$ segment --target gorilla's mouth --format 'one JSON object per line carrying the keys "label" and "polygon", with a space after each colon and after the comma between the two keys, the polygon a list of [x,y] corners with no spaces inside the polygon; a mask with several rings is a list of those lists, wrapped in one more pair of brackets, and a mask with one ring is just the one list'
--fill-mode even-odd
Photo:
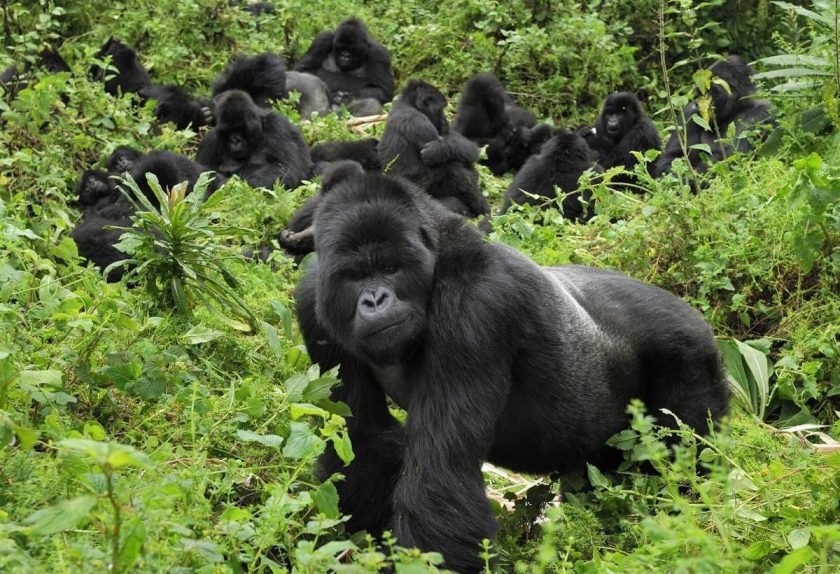
{"label": "gorilla's mouth", "polygon": [[391,322],[381,326],[376,326],[371,330],[363,334],[364,337],[371,337],[393,332],[393,330],[401,326],[406,322],[406,318],[400,318],[399,320]]}
{"label": "gorilla's mouth", "polygon": [[606,129],[606,132],[610,135],[617,135],[620,131],[620,125],[616,124],[612,125],[608,125]]}

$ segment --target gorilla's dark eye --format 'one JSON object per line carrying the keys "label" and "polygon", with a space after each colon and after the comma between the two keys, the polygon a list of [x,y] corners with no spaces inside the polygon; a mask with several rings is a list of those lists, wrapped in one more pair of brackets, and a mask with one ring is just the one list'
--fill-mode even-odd
{"label": "gorilla's dark eye", "polygon": [[391,275],[394,274],[399,271],[399,266],[398,266],[394,264],[389,264],[382,268],[382,272],[387,275]]}

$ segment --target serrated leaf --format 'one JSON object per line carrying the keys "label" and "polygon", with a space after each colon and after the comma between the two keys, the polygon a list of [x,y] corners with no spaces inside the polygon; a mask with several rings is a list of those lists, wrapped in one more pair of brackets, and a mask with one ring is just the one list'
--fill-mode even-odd
{"label": "serrated leaf", "polygon": [[592,485],[596,487],[605,488],[605,489],[610,487],[611,483],[608,478],[603,475],[599,469],[591,464],[587,463],[587,472],[589,480]]}
{"label": "serrated leaf", "polygon": [[22,523],[31,525],[31,536],[43,536],[50,535],[73,528],[86,517],[96,504],[97,500],[95,496],[83,496],[72,499],[61,501],[49,507],[36,511],[25,519]]}
{"label": "serrated leaf", "polygon": [[321,454],[324,450],[326,445],[325,441],[313,433],[308,424],[301,422],[292,422],[289,436],[286,444],[283,450],[283,455],[288,458],[295,460],[299,460],[305,458],[313,458]]}
{"label": "serrated leaf", "polygon": [[55,370],[26,370],[20,371],[19,378],[21,383],[37,387],[42,385],[56,387],[60,387],[62,380],[62,372]]}
{"label": "serrated leaf", "polygon": [[337,490],[335,486],[332,482],[325,482],[313,493],[313,500],[318,510],[328,518],[335,519],[339,518],[338,499],[339,501]]}

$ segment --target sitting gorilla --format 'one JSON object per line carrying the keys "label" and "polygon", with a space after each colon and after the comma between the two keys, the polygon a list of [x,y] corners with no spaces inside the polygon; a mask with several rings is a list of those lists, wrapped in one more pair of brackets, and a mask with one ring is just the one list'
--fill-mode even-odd
{"label": "sitting gorilla", "polygon": [[[612,467],[622,455],[604,442],[628,425],[627,404],[640,398],[663,425],[676,424],[659,409],[668,409],[701,435],[708,432],[707,418],[717,420],[727,412],[729,390],[710,326],[688,304],[668,292],[611,271],[575,266],[543,268],[509,247],[484,241],[480,231],[448,212],[406,181],[376,173],[348,178],[323,197],[315,213],[317,261],[311,264],[296,291],[298,320],[311,358],[324,370],[340,365],[341,386],[333,388],[331,399],[346,402],[353,414],[346,422],[356,457],[347,468],[330,448],[319,461],[322,480],[338,472],[346,476],[338,485],[341,511],[351,516],[347,529],[374,533],[393,528],[400,545],[443,553],[446,567],[460,572],[481,572],[480,542],[493,536],[495,525],[481,470],[484,460],[522,472],[566,472],[585,468],[586,463]],[[404,427],[390,413],[386,396],[408,412]]]}
{"label": "sitting gorilla", "polygon": [[293,214],[286,227],[278,237],[278,242],[288,254],[293,256],[299,261],[306,255],[314,251],[315,231],[313,220],[315,211],[322,197],[328,193],[341,181],[356,175],[365,174],[364,170],[360,164],[351,160],[339,160],[328,164],[322,176],[321,187],[319,193],[309,199]]}
{"label": "sitting gorilla", "polygon": [[316,170],[323,169],[320,165],[341,160],[351,160],[358,163],[367,171],[379,171],[382,167],[378,153],[378,140],[374,138],[367,138],[358,140],[325,142],[314,146],[311,152],[312,160],[316,167]]}
{"label": "sitting gorilla", "polygon": [[639,102],[634,94],[627,92],[618,92],[608,96],[596,121],[594,132],[587,142],[598,154],[598,163],[605,169],[620,167],[631,173],[617,175],[612,181],[618,184],[631,184],[622,186],[637,193],[644,191],[635,186],[636,180],[632,173],[635,166],[638,162],[632,152],[645,152],[650,149],[661,150],[662,143],[656,127],[643,111]]}
{"label": "sitting gorilla", "polygon": [[226,176],[237,175],[254,187],[272,187],[278,178],[286,188],[296,188],[303,179],[309,177],[312,165],[309,151],[298,128],[283,116],[273,111],[257,106],[248,93],[240,90],[227,90],[218,95],[214,101],[217,119],[217,126],[205,135],[199,147],[197,161]]}
{"label": "sitting gorilla", "polygon": [[535,127],[536,119],[530,112],[515,103],[505,91],[501,83],[493,73],[480,73],[470,79],[465,87],[453,125],[453,129],[480,146],[488,146],[486,164],[493,174],[498,176],[510,171],[517,171],[530,156],[539,153],[541,145],[551,137],[553,131],[546,123]]}
{"label": "sitting gorilla", "polygon": [[[559,129],[557,134],[544,145],[539,155],[532,156],[515,176],[504,197],[502,213],[506,212],[513,203],[539,205],[542,201],[527,196],[523,191],[548,199],[557,198],[556,186],[565,196],[562,200],[562,209],[565,217],[572,220],[585,221],[592,217],[591,195],[587,192],[580,194],[579,189],[579,180],[584,171],[591,169],[597,172],[602,171],[597,164],[597,155],[579,134]],[[588,205],[585,212],[581,199]]]}
{"label": "sitting gorilla", "polygon": [[[749,77],[753,74],[752,69],[738,56],[733,55],[712,65],[710,69],[713,77],[710,89],[711,107],[709,124],[712,130],[706,130],[691,119],[693,115],[700,113],[700,106],[695,100],[684,109],[677,127],[670,137],[656,164],[655,175],[659,176],[669,172],[674,159],[686,157],[695,172],[704,173],[708,170],[707,153],[692,147],[702,143],[708,145],[711,151],[710,164],[726,158],[735,151],[747,152],[754,148],[748,136],[757,129],[775,124],[768,101],[753,98],[756,88]],[[734,128],[734,142],[730,143],[726,138],[730,125]],[[722,86],[715,79],[724,81],[727,86]]]}
{"label": "sitting gorilla", "polygon": [[419,80],[410,80],[392,107],[378,149],[381,166],[388,168],[390,174],[401,176],[422,188],[453,211],[470,218],[489,214],[489,205],[478,187],[478,177],[474,165],[479,156],[479,148],[459,133],[449,133],[449,126],[444,114],[446,99],[436,87]]}
{"label": "sitting gorilla", "polygon": [[[110,57],[110,68],[103,68],[96,64],[90,67],[91,77],[96,81],[104,82],[105,91],[112,95],[131,93],[141,94],[144,90],[151,87],[151,80],[146,70],[138,60],[135,50],[115,38],[111,37],[95,55],[96,60],[103,60]],[[111,67],[116,68],[116,75],[111,71]]]}
{"label": "sitting gorilla", "polygon": [[[108,159],[108,173],[102,172],[85,172],[78,185],[80,191],[79,204],[84,207],[84,215],[70,236],[75,240],[80,255],[92,262],[103,270],[116,261],[126,259],[126,255],[114,248],[122,234],[122,230],[105,228],[109,226],[131,227],[131,216],[134,212],[134,206],[121,192],[109,175],[130,175],[138,185],[141,191],[155,206],[159,204],[148,183],[146,173],[154,173],[162,188],[167,191],[183,181],[189,182],[187,193],[191,192],[200,174],[208,169],[181,155],[166,151],[154,151],[145,155],[131,148],[121,146]],[[97,188],[98,194],[94,194],[84,182],[91,177],[91,173],[98,174],[93,180],[101,184],[103,175],[106,188]],[[124,268],[111,270],[106,280],[117,281],[124,275]],[[208,188],[209,194],[224,184],[224,178],[217,175]]]}
{"label": "sitting gorilla", "polygon": [[355,18],[350,18],[341,23],[335,31],[324,31],[317,36],[309,49],[295,66],[296,71],[314,74],[323,80],[330,90],[334,107],[347,106],[353,115],[359,116],[379,114],[382,110],[382,104],[389,102],[393,98],[395,84],[391,68],[391,61],[389,51],[370,36],[363,22]]}

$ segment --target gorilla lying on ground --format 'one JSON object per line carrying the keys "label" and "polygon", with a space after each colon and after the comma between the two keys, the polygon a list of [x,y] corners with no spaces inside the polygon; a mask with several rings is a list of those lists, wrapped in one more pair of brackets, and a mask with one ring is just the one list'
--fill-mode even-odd
{"label": "gorilla lying on ground", "polygon": [[314,74],[324,81],[330,90],[333,105],[338,108],[344,105],[356,116],[374,115],[382,112],[382,104],[389,102],[393,98],[395,84],[391,68],[391,59],[388,50],[372,38],[361,20],[350,18],[341,23],[335,31],[325,31],[318,34],[309,49],[295,66],[296,71]]}
{"label": "gorilla lying on ground", "polygon": [[[109,265],[127,257],[114,247],[122,234],[122,230],[106,229],[107,226],[130,227],[134,206],[121,192],[110,175],[129,176],[133,178],[142,192],[154,206],[159,204],[148,183],[146,174],[153,173],[165,191],[182,182],[188,182],[187,194],[191,192],[200,174],[209,170],[184,156],[166,151],[154,151],[144,155],[130,147],[120,147],[107,160],[108,172],[85,171],[77,186],[79,193],[79,203],[84,209],[84,215],[71,234],[77,245],[79,254],[104,270]],[[208,194],[214,192],[226,181],[222,176],[216,175],[207,190]],[[118,281],[124,273],[123,268],[110,272],[106,280]]]}
{"label": "gorilla lying on ground", "polygon": [[[632,152],[637,151],[643,153],[650,149],[661,150],[662,143],[656,127],[643,111],[639,102],[634,94],[627,92],[618,92],[608,96],[596,121],[594,133],[587,142],[598,154],[598,162],[605,170],[614,167],[621,167],[630,173],[617,175],[612,181],[618,184],[634,184],[637,180],[631,173],[638,162]],[[637,193],[644,191],[632,185],[626,185],[627,190]],[[652,170],[653,166],[649,164],[649,169]]]}
{"label": "gorilla lying on ground", "polygon": [[219,94],[214,101],[217,119],[217,126],[206,134],[199,147],[197,161],[226,176],[238,175],[254,187],[272,187],[278,178],[286,188],[296,188],[304,178],[310,177],[312,164],[309,151],[297,127],[281,114],[257,106],[248,93],[240,90],[228,90]]}
{"label": "gorilla lying on ground", "polygon": [[[586,192],[582,194],[578,191],[580,177],[588,168],[598,172],[603,171],[597,164],[597,155],[579,134],[559,129],[555,136],[542,146],[541,154],[530,157],[514,178],[504,197],[502,213],[506,212],[512,203],[538,205],[542,200],[529,197],[526,192],[548,199],[557,198],[556,187],[566,195],[562,200],[563,215],[570,220],[586,221],[593,216],[593,210],[590,193]],[[588,204],[585,212],[581,199]]]}
{"label": "gorilla lying on ground", "polygon": [[546,124],[535,125],[537,120],[529,111],[516,104],[506,92],[497,77],[491,73],[479,73],[469,80],[465,87],[452,128],[480,146],[488,146],[486,164],[495,176],[518,170],[530,156],[539,153],[541,145],[551,137],[552,133],[551,127]]}
{"label": "gorilla lying on ground", "polygon": [[[685,109],[656,164],[655,175],[659,176],[670,171],[673,160],[687,156],[691,167],[698,173],[705,173],[708,169],[705,152],[691,147],[700,144],[707,144],[711,151],[710,164],[726,158],[735,151],[747,152],[754,148],[749,137],[757,128],[771,126],[775,123],[770,108],[770,101],[752,98],[756,88],[750,78],[754,71],[738,56],[733,55],[712,65],[710,69],[713,77],[710,89],[711,103],[710,130],[706,130],[691,119],[693,115],[700,113],[700,107],[696,101],[690,103]],[[729,142],[726,138],[730,125],[734,127],[734,142]],[[726,87],[722,86],[715,79],[725,81]]]}
{"label": "gorilla lying on ground", "polygon": [[318,165],[342,160],[351,160],[357,162],[367,171],[379,171],[382,167],[378,153],[378,140],[374,138],[366,138],[358,140],[325,142],[314,146],[311,151],[312,160],[317,169],[324,169]]}
{"label": "gorilla lying on ground", "polygon": [[[611,271],[574,266],[543,268],[509,247],[486,242],[478,230],[447,211],[407,181],[378,174],[364,174],[339,182],[320,202],[315,213],[317,261],[309,267],[296,292],[299,323],[311,358],[325,370],[340,364],[341,386],[333,388],[332,399],[346,402],[353,414],[346,420],[356,457],[347,468],[331,449],[320,458],[321,478],[340,472],[346,477],[338,484],[341,512],[351,515],[347,528],[375,533],[391,527],[400,545],[442,552],[447,567],[460,572],[479,572],[485,564],[479,556],[481,540],[493,536],[495,525],[480,469],[484,460],[523,472],[562,472],[619,462],[622,455],[604,443],[628,424],[627,405],[634,398],[642,399],[661,424],[673,426],[675,420],[659,411],[667,408],[700,434],[708,433],[707,418],[718,420],[727,410],[729,391],[712,331],[698,313],[673,294]],[[404,427],[390,413],[386,395],[408,412]]]}
{"label": "gorilla lying on ground", "polygon": [[453,211],[470,218],[489,214],[489,205],[479,189],[478,178],[474,165],[479,156],[479,148],[459,133],[449,133],[449,126],[444,114],[446,99],[436,87],[419,80],[410,80],[390,111],[378,150],[381,165],[389,170],[390,174],[401,176],[419,186]]}

